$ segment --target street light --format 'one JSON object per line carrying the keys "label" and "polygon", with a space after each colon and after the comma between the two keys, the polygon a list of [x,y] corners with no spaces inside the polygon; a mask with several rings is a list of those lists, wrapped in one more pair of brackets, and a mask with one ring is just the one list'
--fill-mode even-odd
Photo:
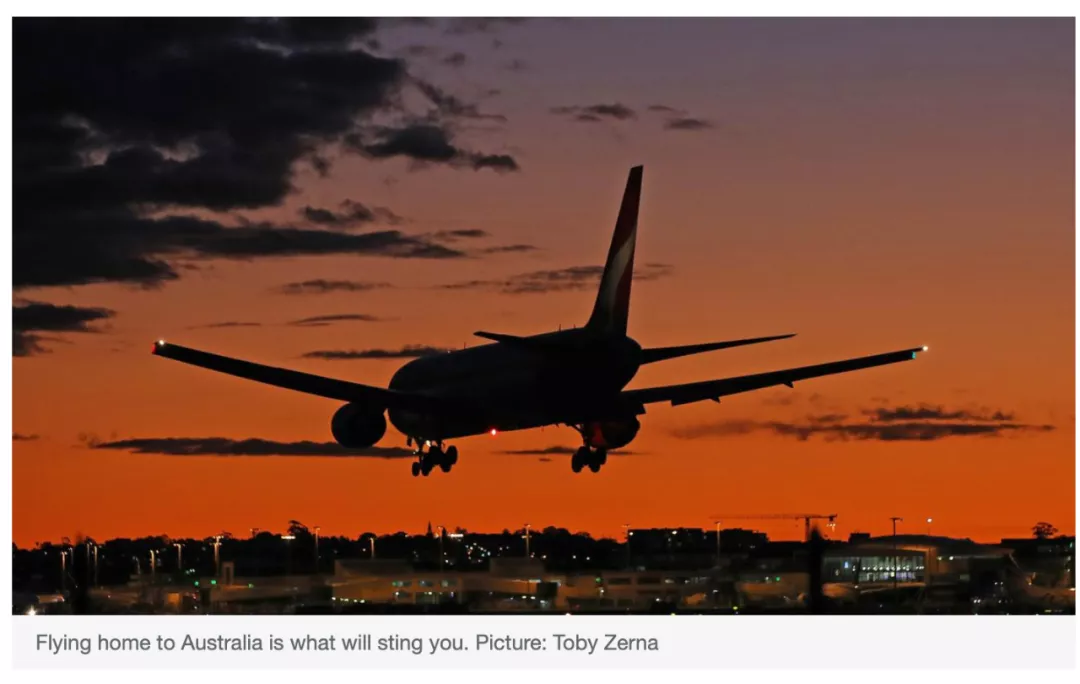
{"label": "street light", "polygon": [[318,549],[319,537],[319,530],[322,529],[318,526],[314,526],[314,543],[315,565],[315,571],[317,575],[319,571],[319,553]]}
{"label": "street light", "polygon": [[443,547],[444,527],[440,525],[437,526],[439,537],[439,569],[442,573],[445,562],[444,560]]}
{"label": "street light", "polygon": [[896,525],[898,521],[903,521],[902,517],[893,516],[889,519],[892,521],[892,532],[894,551],[894,555],[893,559],[894,565],[894,594],[896,597],[895,601],[899,602],[898,591],[898,568],[899,560],[897,552]]}
{"label": "street light", "polygon": [[631,555],[630,538],[633,533],[629,530],[631,524],[627,523],[623,524],[626,549],[626,562],[628,570],[631,566],[632,568]]}
{"label": "street light", "polygon": [[220,558],[219,551],[221,543],[222,535],[217,535],[213,544],[214,550],[214,558],[215,576],[220,576]]}
{"label": "street light", "polygon": [[177,548],[178,556],[178,572],[183,572],[182,563],[182,543],[174,543],[173,545]]}
{"label": "street light", "polygon": [[716,567],[720,568],[720,522],[718,519],[716,522]]}
{"label": "street light", "polygon": [[375,540],[376,538],[374,534],[373,534],[369,541],[370,541],[370,545],[371,559],[374,560],[376,556],[375,547]]}
{"label": "street light", "polygon": [[927,525],[927,535],[931,537],[931,527],[933,520],[931,517],[928,517],[926,521]]}
{"label": "street light", "polygon": [[279,536],[286,542],[287,566],[287,576],[291,575],[291,546],[290,542],[295,539],[295,535],[289,534]]}
{"label": "street light", "polygon": [[524,527],[525,533],[524,537],[525,541],[526,558],[530,558],[530,531],[531,525],[527,522]]}

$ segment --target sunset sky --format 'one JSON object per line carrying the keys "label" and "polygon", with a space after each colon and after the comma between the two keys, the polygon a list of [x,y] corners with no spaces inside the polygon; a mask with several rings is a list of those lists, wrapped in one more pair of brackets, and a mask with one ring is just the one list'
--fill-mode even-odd
{"label": "sunset sky", "polygon": [[[423,530],[429,523],[480,531],[551,525],[619,537],[622,525],[711,527],[714,514],[838,513],[835,538],[859,530],[884,535],[897,515],[900,532],[941,534],[987,540],[1027,535],[1038,520],[1074,534],[1075,35],[1072,19],[946,20],[584,20],[262,23],[167,21],[144,25],[109,20],[14,23],[13,538],[20,547],[65,536],[205,536],[223,531],[284,530],[290,519],[321,526],[323,535]],[[452,472],[414,479],[397,451],[361,456],[175,455],[177,440],[207,439],[329,442],[334,401],[272,388],[150,356],[154,339],[381,386],[407,358],[327,360],[309,352],[472,346],[476,329],[526,335],[586,322],[598,281],[570,268],[603,264],[628,168],[645,166],[629,334],[647,347],[792,333],[796,338],[658,363],[642,369],[630,388],[711,379],[929,345],[916,361],[684,406],[650,405],[637,439],[599,473],[571,473],[569,455],[537,452],[580,443],[569,427],[455,439],[462,456]],[[738,521],[783,540],[801,537],[799,521]],[[379,447],[405,447],[405,438],[390,427]]]}

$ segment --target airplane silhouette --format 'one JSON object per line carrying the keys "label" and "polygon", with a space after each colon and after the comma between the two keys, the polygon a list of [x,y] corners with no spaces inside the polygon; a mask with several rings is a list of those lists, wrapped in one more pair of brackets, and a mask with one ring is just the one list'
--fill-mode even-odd
{"label": "airplane silhouette", "polygon": [[789,338],[792,334],[660,348],[643,348],[626,334],[643,166],[631,168],[592,314],[584,327],[528,336],[483,332],[474,333],[494,343],[414,359],[395,372],[387,389],[239,360],[157,340],[153,354],[204,368],[279,387],[346,402],[333,416],[330,428],[336,441],[346,448],[361,449],[374,445],[386,434],[387,418],[416,448],[417,461],[412,464],[412,475],[428,475],[436,466],[448,473],[459,458],[456,446],[443,447],[445,439],[562,424],[578,430],[583,443],[570,460],[573,472],[601,470],[609,450],[623,447],[635,439],[646,404],[664,402],[679,405],[780,385],[794,387],[794,383],[812,378],[912,360],[925,346],[810,366],[708,381],[629,390],[623,390],[643,364],[722,349]]}

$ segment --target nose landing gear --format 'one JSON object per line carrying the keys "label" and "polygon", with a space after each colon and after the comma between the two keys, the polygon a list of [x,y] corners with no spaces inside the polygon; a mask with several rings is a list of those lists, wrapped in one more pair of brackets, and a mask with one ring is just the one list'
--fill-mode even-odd
{"label": "nose landing gear", "polygon": [[[454,446],[449,446],[444,452],[441,442],[433,442],[417,439],[412,439],[417,445],[417,460],[411,466],[412,475],[416,477],[420,475],[427,476],[437,467],[448,474],[458,459],[458,449]],[[428,446],[427,454],[423,452],[423,446]]]}

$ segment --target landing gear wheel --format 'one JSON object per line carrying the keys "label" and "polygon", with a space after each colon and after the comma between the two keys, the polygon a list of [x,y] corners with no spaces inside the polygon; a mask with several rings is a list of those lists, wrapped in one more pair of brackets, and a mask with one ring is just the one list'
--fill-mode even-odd
{"label": "landing gear wheel", "polygon": [[596,463],[600,466],[606,464],[607,456],[607,449],[597,449],[594,453],[593,457]]}
{"label": "landing gear wheel", "polygon": [[598,473],[602,465],[598,462],[594,460],[588,464],[589,469],[594,473]]}
{"label": "landing gear wheel", "polygon": [[421,470],[421,466],[419,462],[413,462],[411,470],[413,478],[419,476]]}
{"label": "landing gear wheel", "polygon": [[420,471],[422,475],[426,477],[429,476],[433,468],[433,465],[429,459],[425,459],[420,465]]}
{"label": "landing gear wheel", "polygon": [[449,466],[453,466],[458,460],[458,451],[456,446],[449,446],[445,453],[447,463],[448,462]]}
{"label": "landing gear wheel", "polygon": [[574,473],[579,473],[586,464],[589,458],[589,452],[587,447],[581,447],[573,454],[571,461],[571,468]]}

